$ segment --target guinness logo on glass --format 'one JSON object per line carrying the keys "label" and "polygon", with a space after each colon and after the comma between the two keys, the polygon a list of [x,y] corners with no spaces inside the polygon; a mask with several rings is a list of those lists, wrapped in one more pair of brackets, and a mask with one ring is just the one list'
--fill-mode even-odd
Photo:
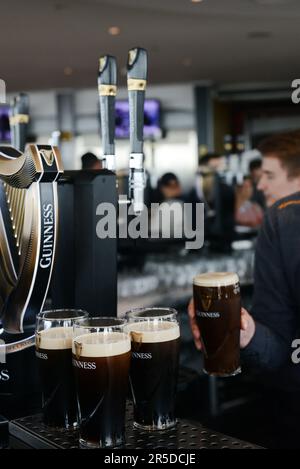
{"label": "guinness logo on glass", "polygon": [[52,149],[50,150],[40,150],[40,154],[43,158],[48,166],[52,166],[55,158],[54,159],[54,154],[52,150]]}
{"label": "guinness logo on glass", "polygon": [[10,376],[8,370],[4,369],[6,370],[0,370],[0,381],[4,381],[2,382],[8,381],[10,380]]}
{"label": "guinness logo on glass", "polygon": [[41,337],[39,332],[36,332],[36,349],[38,350],[40,347],[41,341]]}
{"label": "guinness logo on glass", "polygon": [[144,334],[140,333],[137,332],[132,331],[130,332],[131,340],[132,341],[136,343],[142,343],[143,335]]}
{"label": "guinness logo on glass", "polygon": [[201,302],[204,310],[207,311],[209,310],[212,302],[212,297],[210,296],[204,296],[204,294],[201,298]]}
{"label": "guinness logo on glass", "polygon": [[203,318],[209,318],[213,319],[221,317],[219,312],[209,312],[201,311],[197,310],[197,316]]}
{"label": "guinness logo on glass", "polygon": [[75,351],[75,353],[77,360],[80,358],[82,350],[82,344],[78,343],[79,342],[74,341]]}
{"label": "guinness logo on glass", "polygon": [[132,356],[133,358],[142,359],[152,359],[152,354],[150,353],[146,353],[132,352]]}
{"label": "guinness logo on glass", "polygon": [[41,359],[44,360],[48,360],[48,355],[44,353],[39,353],[41,352],[36,351],[36,357]]}

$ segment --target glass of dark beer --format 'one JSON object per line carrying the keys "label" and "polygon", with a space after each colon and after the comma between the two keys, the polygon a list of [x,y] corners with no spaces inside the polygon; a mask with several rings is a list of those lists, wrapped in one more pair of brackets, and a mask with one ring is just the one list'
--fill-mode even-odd
{"label": "glass of dark beer", "polygon": [[74,375],[72,365],[72,348],[73,326],[75,320],[87,317],[88,313],[81,310],[64,309],[60,310],[53,310],[42,312],[37,316],[36,329],[36,356],[39,362],[39,367],[42,389],[42,407],[44,423],[52,427],[59,428],[75,428],[77,424],[77,408]]}
{"label": "glass of dark beer", "polygon": [[175,410],[175,402],[178,370],[180,334],[176,310],[168,308],[145,308],[129,311],[126,315],[128,322],[126,329],[130,332],[132,348],[132,352],[130,372],[130,383],[134,407],[134,427],[146,430],[166,430],[176,425]]}
{"label": "glass of dark beer", "polygon": [[200,330],[203,354],[204,354],[204,372],[210,375],[221,377],[226,377],[233,376],[241,372],[240,361],[240,332],[241,310],[241,301],[239,279],[237,273],[227,272],[203,273],[195,277],[193,282],[194,302],[197,322]]}
{"label": "glass of dark beer", "polygon": [[124,330],[125,321],[117,318],[90,318],[75,322],[74,328],[73,350],[73,367],[75,371],[79,416],[80,447],[89,448],[106,448],[120,446],[125,443],[125,421],[126,399],[128,387],[128,380],[131,351],[130,335]]}

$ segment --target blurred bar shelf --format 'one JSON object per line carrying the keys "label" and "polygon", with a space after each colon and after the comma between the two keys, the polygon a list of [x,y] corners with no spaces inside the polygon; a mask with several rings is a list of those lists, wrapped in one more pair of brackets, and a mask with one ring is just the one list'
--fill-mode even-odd
{"label": "blurred bar shelf", "polygon": [[170,297],[173,298],[172,304],[178,300],[191,297],[192,291],[192,283],[193,277],[202,272],[225,271],[231,271],[235,272],[239,275],[241,287],[247,287],[253,285],[254,251],[254,244],[252,241],[234,242],[235,249],[228,253],[216,253],[204,248],[200,252],[188,253],[184,250],[176,253],[159,253],[147,255],[144,264],[138,268],[127,268],[118,273],[118,312],[121,316],[123,312],[132,307],[139,306],[149,306],[160,303],[162,306],[162,301]]}

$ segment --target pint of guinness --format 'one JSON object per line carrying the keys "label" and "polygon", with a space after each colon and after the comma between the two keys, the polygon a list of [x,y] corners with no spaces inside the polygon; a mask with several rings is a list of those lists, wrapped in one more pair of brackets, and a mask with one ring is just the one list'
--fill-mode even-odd
{"label": "pint of guinness", "polygon": [[204,355],[204,372],[211,375],[222,377],[232,376],[241,372],[240,363],[240,347],[239,343],[240,337],[241,303],[239,280],[237,274],[228,272],[211,273],[201,274],[195,277],[193,283],[195,309],[197,322],[200,330],[202,346]]}
{"label": "pint of guinness", "polygon": [[173,427],[176,423],[174,410],[175,406],[179,353],[179,340],[180,334],[176,311],[168,308],[151,308],[134,310],[127,313],[128,323],[126,327],[131,336],[132,352],[130,375],[130,382],[134,406],[134,427],[149,430],[163,430]]}
{"label": "pint of guinness", "polygon": [[36,356],[39,362],[39,368],[42,387],[42,406],[44,423],[52,427],[65,428],[72,428],[76,426],[77,422],[77,409],[74,376],[72,366],[72,350],[73,324],[75,319],[87,317],[87,313],[79,310],[54,310],[40,313],[37,317],[36,336]]}
{"label": "pint of guinness", "polygon": [[73,355],[73,366],[75,374],[79,412],[79,420],[80,446],[87,448],[105,448],[119,446],[125,444],[125,412],[131,349],[130,339],[128,333],[124,331],[124,321],[114,318],[92,318],[85,320],[79,321],[74,325]]}

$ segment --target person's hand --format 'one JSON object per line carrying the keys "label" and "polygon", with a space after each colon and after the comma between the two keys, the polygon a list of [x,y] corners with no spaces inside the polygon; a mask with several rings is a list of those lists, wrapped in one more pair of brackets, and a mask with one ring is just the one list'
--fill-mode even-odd
{"label": "person's hand", "polygon": [[252,339],[255,333],[255,322],[252,316],[248,313],[246,309],[242,308],[241,311],[241,326],[240,341],[240,345],[241,349],[243,349],[248,346],[248,345]]}
{"label": "person's hand", "polygon": [[[247,311],[246,309],[242,308],[241,311],[241,322],[240,345],[241,349],[245,348],[250,342],[254,335],[255,331],[255,322],[251,315]],[[188,312],[190,325],[196,348],[200,351],[202,349],[201,340],[201,334],[198,326],[196,321],[196,317],[194,304],[193,297],[189,303],[188,308]]]}
{"label": "person's hand", "polygon": [[193,297],[189,302],[188,309],[188,313],[190,325],[195,345],[198,350],[202,350],[202,346],[200,338],[200,331],[196,321],[196,317],[194,303]]}

